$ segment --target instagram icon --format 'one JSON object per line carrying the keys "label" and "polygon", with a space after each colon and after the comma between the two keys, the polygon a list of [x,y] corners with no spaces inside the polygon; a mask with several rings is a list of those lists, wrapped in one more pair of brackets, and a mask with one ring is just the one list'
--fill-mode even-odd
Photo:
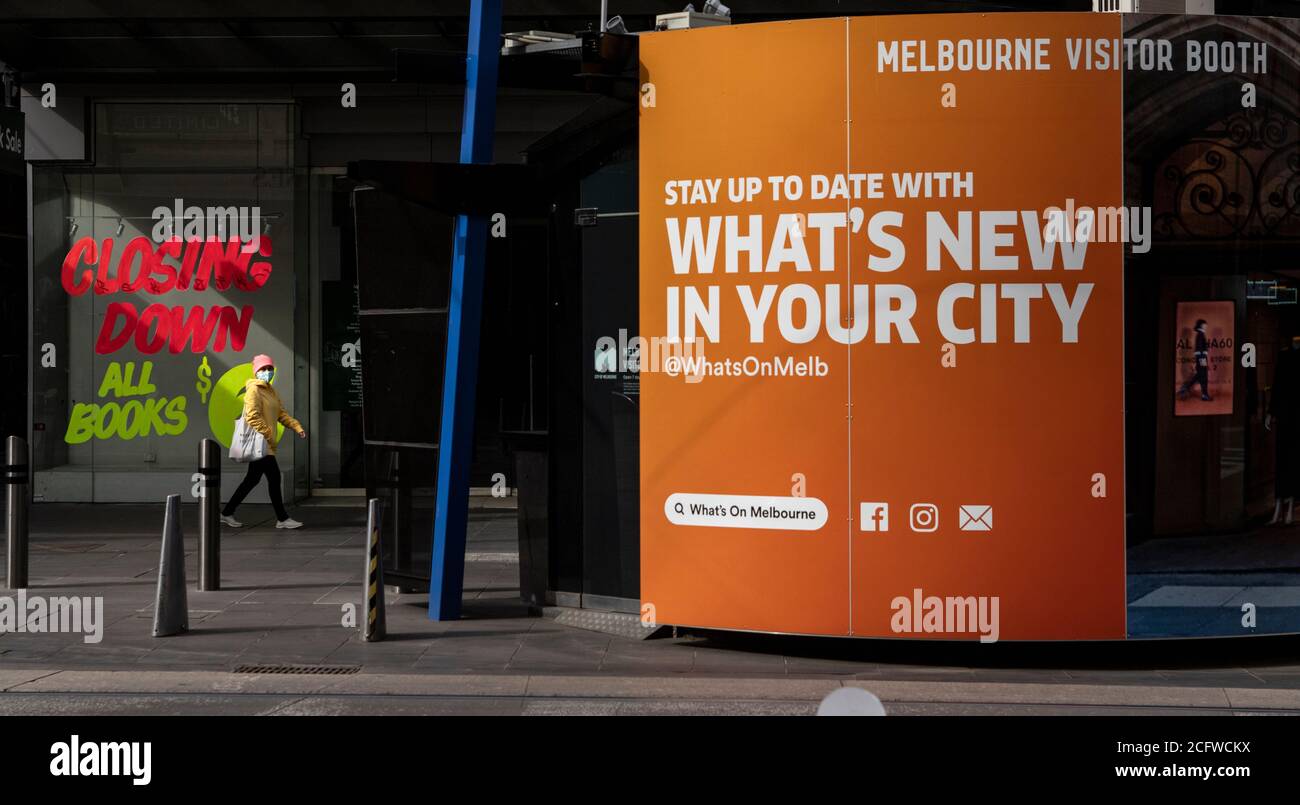
{"label": "instagram icon", "polygon": [[938,509],[935,504],[927,503],[918,503],[912,505],[910,509],[910,527],[914,532],[923,533],[933,532],[937,529],[938,521]]}

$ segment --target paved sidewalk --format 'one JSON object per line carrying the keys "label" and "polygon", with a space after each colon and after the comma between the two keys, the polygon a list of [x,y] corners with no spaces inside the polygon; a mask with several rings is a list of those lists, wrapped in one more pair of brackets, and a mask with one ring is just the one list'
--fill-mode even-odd
{"label": "paved sidewalk", "polygon": [[[196,506],[184,510],[191,633],[157,640],[150,635],[163,506],[42,504],[32,509],[31,595],[103,595],[106,625],[102,642],[87,645],[79,634],[0,634],[0,679],[31,674],[5,687],[0,713],[65,706],[147,708],[149,701],[173,702],[181,711],[221,711],[217,702],[248,695],[247,679],[262,679],[273,702],[245,702],[229,712],[269,711],[305,696],[295,685],[308,685],[312,706],[348,712],[383,700],[392,711],[449,712],[460,706],[442,685],[504,677],[503,685],[528,684],[526,691],[478,696],[473,707],[514,712],[526,706],[603,712],[612,707],[651,712],[673,707],[666,697],[644,695],[647,690],[668,690],[697,703],[717,701],[671,684],[725,684],[739,700],[751,701],[753,686],[769,686],[781,712],[806,712],[810,700],[789,697],[787,683],[864,684],[895,693],[902,712],[1032,712],[1133,710],[1300,711],[1300,642],[1293,638],[1113,645],[1080,644],[994,645],[800,638],[710,632],[641,640],[572,628],[533,614],[519,601],[514,512],[471,511],[463,620],[438,624],[426,618],[427,595],[388,595],[388,641],[368,645],[342,624],[343,604],[361,604],[364,516],[360,501],[328,500],[294,509],[307,528],[277,532],[268,507],[246,506],[239,513],[249,527],[223,534],[223,591],[196,593]],[[351,677],[264,676],[233,673],[244,664],[319,664],[357,667]],[[538,696],[535,679],[567,678],[575,694],[560,700]],[[112,681],[126,698],[97,698],[75,687],[92,678]],[[362,686],[351,693],[314,691],[321,682]],[[186,678],[207,680],[188,694],[168,686]],[[923,695],[888,686],[932,684]],[[409,686],[406,691],[370,692],[386,684]],[[1257,700],[1223,691],[1256,691]],[[1184,699],[1169,698],[1169,689],[1185,689]],[[1081,699],[1060,698],[1076,688]],[[1059,685],[1055,698],[1040,691]],[[615,693],[593,694],[603,684]],[[419,690],[418,678],[435,688]]]}
{"label": "paved sidewalk", "polygon": [[[277,530],[269,506],[241,506],[242,530],[223,527],[221,551],[222,590],[197,592],[197,505],[182,506],[191,632],[171,638],[151,637],[163,506],[46,504],[33,507],[29,596],[104,596],[103,641],[88,645],[81,634],[0,634],[0,668],[16,662],[55,663],[58,667],[133,668],[229,668],[238,663],[359,664],[408,668],[430,648],[435,637],[462,624],[435,624],[426,618],[427,595],[388,595],[389,640],[380,647],[360,641],[356,629],[344,627],[345,605],[354,605],[357,623],[361,618],[365,515],[361,502],[326,498],[317,505],[298,506],[293,514],[308,525],[299,530]],[[465,585],[466,615],[505,633],[534,625],[518,595],[514,511],[471,511]]]}
{"label": "paved sidewalk", "polygon": [[1286,714],[1300,711],[1300,691],[1279,689],[1017,683],[933,682],[815,678],[745,678],[620,676],[367,674],[331,677],[240,675],[206,671],[163,671],[146,674],[129,671],[0,671],[0,714],[112,714],[135,713],[194,714],[213,712],[267,715],[408,714],[693,714],[812,715],[823,698],[840,687],[864,687],[880,698],[891,715],[932,714]]}
{"label": "paved sidewalk", "polygon": [[[1130,546],[1127,555],[1128,633],[1148,638],[1300,632],[1300,523],[1289,526],[1262,526],[1239,533],[1158,538]],[[1256,605],[1254,626],[1244,627],[1242,621],[1242,606],[1245,602]]]}

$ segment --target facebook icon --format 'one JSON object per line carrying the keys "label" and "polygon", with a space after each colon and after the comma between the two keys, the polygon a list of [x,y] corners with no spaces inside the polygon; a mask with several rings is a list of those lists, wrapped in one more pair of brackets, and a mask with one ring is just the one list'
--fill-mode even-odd
{"label": "facebook icon", "polygon": [[887,503],[881,502],[861,502],[860,507],[860,530],[867,532],[883,532],[888,531],[888,516],[889,508]]}

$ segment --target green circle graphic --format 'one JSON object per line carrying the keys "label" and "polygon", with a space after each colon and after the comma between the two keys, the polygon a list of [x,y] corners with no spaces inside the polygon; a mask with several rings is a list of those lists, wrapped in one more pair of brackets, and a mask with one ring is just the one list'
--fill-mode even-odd
{"label": "green circle graphic", "polygon": [[[241,392],[246,382],[254,377],[252,363],[244,363],[232,367],[219,378],[213,387],[209,401],[208,412],[209,425],[214,436],[220,444],[229,448],[233,435],[236,420],[242,416],[244,401],[244,396]],[[276,432],[277,443],[283,435],[284,427],[283,423],[277,423]]]}

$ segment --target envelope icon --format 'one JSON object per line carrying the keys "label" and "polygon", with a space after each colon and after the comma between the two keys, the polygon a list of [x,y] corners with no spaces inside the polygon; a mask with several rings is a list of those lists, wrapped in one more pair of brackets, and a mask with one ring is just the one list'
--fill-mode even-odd
{"label": "envelope icon", "polygon": [[981,504],[961,504],[959,508],[959,529],[963,531],[991,531],[993,523],[993,511],[991,505]]}

